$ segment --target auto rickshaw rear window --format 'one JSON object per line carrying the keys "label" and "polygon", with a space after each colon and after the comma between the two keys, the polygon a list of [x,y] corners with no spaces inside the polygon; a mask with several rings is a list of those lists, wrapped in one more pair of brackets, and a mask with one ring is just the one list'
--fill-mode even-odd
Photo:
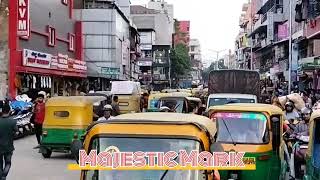
{"label": "auto rickshaw rear window", "polygon": [[68,115],[70,115],[68,111],[55,111],[54,114],[55,117],[60,118],[66,118],[70,116]]}

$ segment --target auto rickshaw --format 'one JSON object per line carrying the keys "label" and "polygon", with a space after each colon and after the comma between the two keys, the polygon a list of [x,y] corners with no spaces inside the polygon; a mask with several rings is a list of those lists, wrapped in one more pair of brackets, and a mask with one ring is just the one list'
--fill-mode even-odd
{"label": "auto rickshaw", "polygon": [[196,109],[200,108],[201,104],[201,99],[192,97],[189,96],[189,93],[171,93],[166,96],[162,97],[159,99],[158,108],[159,109],[163,107],[167,107],[170,108],[172,112],[183,113],[193,113],[195,109]]}
{"label": "auto rickshaw", "polygon": [[140,106],[141,94],[141,89],[137,83],[132,81],[115,81],[113,82],[112,83],[112,87],[111,92],[114,96],[118,96],[120,112],[122,114],[129,113],[133,113],[140,112],[141,110]]}
{"label": "auto rickshaw", "polygon": [[[74,156],[78,159],[79,157],[78,149],[84,149],[88,154],[90,150],[97,150],[98,153],[105,150],[110,149],[120,152],[135,152],[139,151],[146,152],[163,152],[174,151],[179,153],[179,150],[186,150],[189,154],[191,150],[206,151],[210,150],[210,145],[213,141],[213,136],[216,132],[215,123],[206,117],[190,114],[164,113],[140,113],[126,114],[118,116],[114,119],[103,122],[98,122],[89,127],[86,134],[82,139],[83,143],[83,147],[75,146]],[[148,179],[152,180],[167,179],[175,179],[175,177],[186,180],[204,179],[211,180],[218,176],[218,171],[213,172],[208,170],[192,170],[188,171],[172,170],[157,170],[113,171],[82,170],[80,180],[93,179],[97,180],[102,179]]]}
{"label": "auto rickshaw", "polygon": [[306,170],[306,175],[304,176],[304,180],[319,180],[320,178],[320,110],[318,109],[313,112],[311,116],[309,128],[310,128],[309,135],[309,139],[308,150],[306,156],[307,167]]}
{"label": "auto rickshaw", "polygon": [[50,158],[53,151],[54,152],[69,152],[72,141],[79,138],[84,134],[87,127],[92,123],[93,119],[93,104],[101,101],[105,101],[107,97],[97,96],[72,96],[68,97],[54,97],[49,99],[46,103],[45,114],[45,118],[43,126],[43,133],[40,147],[40,151],[44,158]]}
{"label": "auto rickshaw", "polygon": [[168,95],[168,93],[152,93],[149,95],[148,102],[148,106],[147,111],[150,112],[157,112],[158,110],[158,102],[161,97],[169,96]]}
{"label": "auto rickshaw", "polygon": [[255,158],[256,170],[254,171],[219,171],[222,179],[255,179],[264,180],[283,179],[289,176],[288,168],[288,162],[284,160],[285,154],[284,152],[285,144],[282,138],[282,125],[284,118],[282,110],[276,106],[263,104],[230,104],[226,105],[210,107],[209,112],[209,116],[213,121],[217,123],[217,132],[215,142],[212,146],[212,151],[215,152],[218,146],[219,148],[226,152],[236,151],[237,152],[245,152],[245,157],[250,158]]}

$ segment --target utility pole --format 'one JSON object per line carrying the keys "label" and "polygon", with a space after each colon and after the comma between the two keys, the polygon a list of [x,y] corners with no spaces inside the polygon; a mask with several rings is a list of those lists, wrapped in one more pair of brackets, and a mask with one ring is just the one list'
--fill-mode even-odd
{"label": "utility pole", "polygon": [[289,57],[288,61],[289,67],[288,66],[289,71],[288,74],[289,78],[288,83],[288,94],[292,93],[291,92],[291,87],[292,81],[291,83],[292,79],[291,77],[292,71],[292,4],[291,0],[289,0]]}
{"label": "utility pole", "polygon": [[[253,38],[251,34],[250,49],[250,69],[253,70]],[[253,13],[253,8],[252,4],[253,4],[252,0],[248,1],[250,2],[250,16],[251,20],[250,25],[250,30],[251,32],[250,33],[254,32],[253,31],[253,18],[254,20]]]}
{"label": "utility pole", "polygon": [[227,49],[220,50],[218,51],[209,49],[209,51],[211,51],[215,53],[216,53],[216,63],[217,61],[215,69],[218,70],[218,69],[219,65],[218,67],[219,59],[219,54],[222,52],[226,51]]}

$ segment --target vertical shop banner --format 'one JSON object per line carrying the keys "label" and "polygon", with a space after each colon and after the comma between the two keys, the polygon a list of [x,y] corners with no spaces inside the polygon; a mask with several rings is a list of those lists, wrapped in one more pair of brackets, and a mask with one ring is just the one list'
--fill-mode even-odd
{"label": "vertical shop banner", "polygon": [[18,10],[17,15],[18,13],[17,20],[17,35],[21,37],[29,37],[30,33],[30,3],[29,1],[31,0],[18,0]]}

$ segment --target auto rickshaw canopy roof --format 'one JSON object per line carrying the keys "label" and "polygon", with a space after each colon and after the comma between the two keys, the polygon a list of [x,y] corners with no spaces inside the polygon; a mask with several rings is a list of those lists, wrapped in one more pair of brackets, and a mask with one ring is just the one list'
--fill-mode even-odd
{"label": "auto rickshaw canopy roof", "polygon": [[233,103],[235,104],[230,104],[218,106],[211,107],[209,108],[209,112],[210,114],[216,111],[243,111],[260,112],[266,112],[270,114],[283,114],[283,112],[279,107],[272,105],[267,104],[251,103]]}
{"label": "auto rickshaw canopy roof", "polygon": [[149,124],[162,125],[168,124],[173,125],[177,125],[192,124],[205,131],[210,134],[211,137],[215,137],[214,136],[216,132],[216,127],[215,122],[211,121],[209,118],[202,116],[191,114],[173,113],[151,112],[149,113],[141,113],[123,114],[116,117],[111,120],[106,121],[106,123],[115,124]]}
{"label": "auto rickshaw canopy roof", "polygon": [[309,146],[307,153],[310,156],[312,156],[313,147],[314,145],[314,141],[316,134],[314,134],[315,129],[315,125],[316,121],[320,121],[320,109],[316,109],[318,110],[314,110],[312,113],[309,124],[309,141],[308,148]]}
{"label": "auto rickshaw canopy roof", "polygon": [[49,99],[46,103],[46,107],[54,106],[59,107],[74,107],[79,106],[77,107],[82,107],[94,104],[94,103],[106,100],[108,98],[101,96],[70,96],[66,97],[53,97]]}

